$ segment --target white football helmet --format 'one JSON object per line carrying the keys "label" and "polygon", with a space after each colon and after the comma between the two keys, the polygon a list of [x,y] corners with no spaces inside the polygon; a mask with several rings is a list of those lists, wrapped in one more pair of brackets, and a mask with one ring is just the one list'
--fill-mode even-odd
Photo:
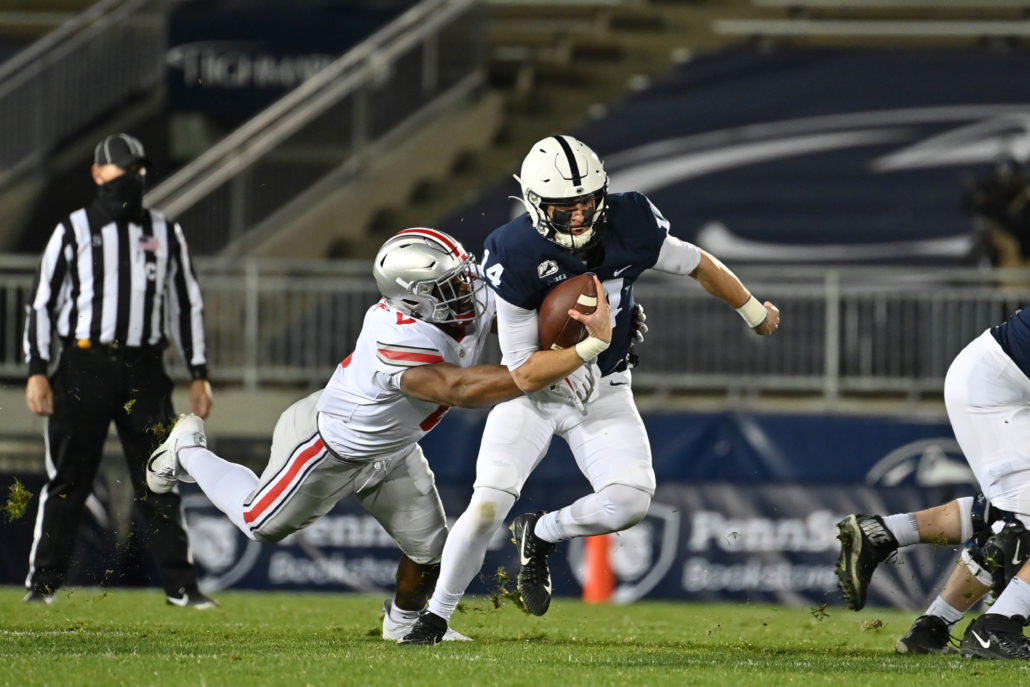
{"label": "white football helmet", "polygon": [[457,240],[445,233],[434,229],[418,227],[403,230],[385,242],[376,256],[372,271],[380,292],[392,307],[410,316],[435,324],[474,324],[480,315],[477,294],[483,283],[476,274],[474,258]]}
{"label": "white football helmet", "polygon": [[[606,208],[608,177],[598,156],[586,145],[571,136],[559,135],[543,139],[534,144],[524,160],[520,172],[515,178],[521,184],[523,202],[535,227],[541,235],[567,249],[578,250],[589,246],[596,238],[595,226],[603,218]],[[590,199],[594,201],[594,209],[584,213],[586,230],[578,235],[572,233],[570,212],[556,212],[553,217],[548,214],[548,206],[567,206]]]}

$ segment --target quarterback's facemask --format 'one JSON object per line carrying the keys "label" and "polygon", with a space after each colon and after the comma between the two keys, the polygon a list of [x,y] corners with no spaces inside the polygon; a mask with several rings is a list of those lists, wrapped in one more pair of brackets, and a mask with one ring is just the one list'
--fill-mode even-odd
{"label": "quarterback's facemask", "polygon": [[[571,234],[577,229],[585,227],[589,229],[593,224],[593,218],[596,213],[598,198],[594,193],[559,204],[541,203],[541,208],[546,214],[551,223],[558,231]],[[576,213],[581,213],[581,217],[577,218]]]}
{"label": "quarterback's facemask", "polygon": [[373,273],[380,292],[391,306],[413,317],[438,325],[470,325],[475,323],[480,315],[477,294],[484,285],[475,272],[474,256],[464,250],[460,243],[446,233],[428,228],[411,228],[400,232],[386,241],[375,258]]}
{"label": "quarterback's facemask", "polygon": [[[571,136],[561,135],[543,139],[534,145],[524,160],[519,175],[514,177],[522,187],[522,201],[536,229],[542,236],[567,249],[580,250],[590,246],[597,238],[596,225],[605,216],[608,178],[598,157],[589,147]],[[583,221],[574,224],[574,215],[577,209],[583,213]]]}

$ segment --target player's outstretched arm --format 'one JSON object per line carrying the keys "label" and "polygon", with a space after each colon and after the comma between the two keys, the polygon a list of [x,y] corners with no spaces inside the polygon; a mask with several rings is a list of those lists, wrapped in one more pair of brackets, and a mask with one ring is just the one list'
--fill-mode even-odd
{"label": "player's outstretched arm", "polygon": [[480,365],[464,368],[448,363],[435,363],[411,368],[402,374],[400,384],[402,392],[417,399],[448,406],[474,408],[491,406],[518,396],[522,393],[506,367],[501,365]]}
{"label": "player's outstretched arm", "polygon": [[602,285],[595,274],[594,278],[598,301],[595,311],[588,315],[569,309],[569,316],[585,325],[588,338],[576,346],[559,350],[537,350],[521,365],[510,372],[516,383],[525,393],[531,393],[548,387],[564,378],[586,362],[594,359],[607,348],[612,336],[612,320],[611,309]]}
{"label": "player's outstretched arm", "polygon": [[760,302],[755,299],[735,274],[718,259],[706,251],[699,249],[701,256],[700,263],[690,275],[709,293],[719,298],[738,311],[750,327],[759,335],[768,335],[778,329],[780,318],[779,309],[770,301]]}

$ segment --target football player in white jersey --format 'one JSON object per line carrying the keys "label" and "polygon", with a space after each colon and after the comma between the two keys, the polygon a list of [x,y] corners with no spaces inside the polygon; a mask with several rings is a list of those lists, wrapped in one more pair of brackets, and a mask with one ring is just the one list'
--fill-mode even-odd
{"label": "football player in white jersey", "polygon": [[[596,395],[587,402],[585,415],[569,407],[550,409],[527,397],[502,403],[490,412],[477,461],[477,476],[470,505],[456,522],[444,550],[441,576],[426,611],[402,644],[435,644],[444,636],[450,618],[469,583],[479,571],[492,533],[503,523],[530,474],[541,461],[554,434],[565,439],[593,492],[554,512],[521,514],[510,523],[522,565],[516,583],[526,608],[536,616],[547,612],[551,597],[551,581],[547,558],[557,543],[570,539],[625,530],[645,518],[656,486],[648,437],[631,392],[632,344],[635,336],[633,283],[648,268],[693,278],[709,293],[737,310],[756,335],[772,334],[779,325],[779,310],[770,302],[757,300],[731,271],[710,254],[669,234],[670,224],[644,194],[632,192],[608,194],[608,178],[600,160],[590,148],[571,136],[557,135],[533,144],[517,177],[527,212],[491,232],[484,245],[483,272],[498,301],[498,330],[503,360],[522,389],[530,393],[551,379],[559,354],[574,350],[585,360],[596,360],[603,378]],[[614,325],[610,342],[588,338],[571,350],[539,350],[537,311],[544,296],[558,281],[589,272],[599,278],[610,303]]]}
{"label": "football player in white jersey", "polygon": [[[475,365],[494,316],[494,298],[483,285],[472,257],[452,236],[426,227],[401,231],[383,244],[372,269],[383,298],[368,310],[353,352],[339,364],[325,388],[288,407],[274,427],[269,462],[260,478],[246,467],[224,460],[207,449],[203,420],[194,415],[182,416],[148,462],[147,478],[150,489],[160,494],[174,489],[178,480],[195,482],[247,537],[261,542],[275,542],[323,517],[342,497],[354,496],[398,544],[402,552],[395,596],[384,604],[383,638],[398,640],[412,627],[436,582],[447,525],[433,475],[418,443],[451,406],[487,407],[522,394],[504,365]],[[554,371],[556,385],[548,392],[566,401],[588,397],[595,378],[575,354]],[[590,317],[571,312],[597,338],[611,337],[610,310],[600,308]],[[444,639],[469,639],[452,630]]]}

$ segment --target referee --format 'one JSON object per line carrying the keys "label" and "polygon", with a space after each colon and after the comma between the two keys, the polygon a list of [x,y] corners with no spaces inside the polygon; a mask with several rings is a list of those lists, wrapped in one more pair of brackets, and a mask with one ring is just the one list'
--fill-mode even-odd
{"label": "referee", "polygon": [[[47,483],[42,489],[29,559],[26,602],[51,604],[67,573],[85,501],[90,494],[110,425],[113,420],[124,450],[138,506],[145,517],[168,602],[182,607],[211,608],[217,604],[199,591],[177,493],[155,494],[146,490],[145,462],[175,415],[172,405],[173,383],[164,370],[162,358],[169,334],[175,341],[191,372],[190,400],[194,414],[207,417],[212,404],[205,354],[202,299],[181,228],[157,212],[142,207],[147,162],[141,142],[125,133],[108,136],[96,146],[91,173],[99,191],[91,204],[68,215],[55,229],[43,253],[27,311],[24,344],[28,369],[26,400],[30,411],[46,417],[45,432]],[[53,337],[61,342],[61,354],[51,377],[47,376]]]}

